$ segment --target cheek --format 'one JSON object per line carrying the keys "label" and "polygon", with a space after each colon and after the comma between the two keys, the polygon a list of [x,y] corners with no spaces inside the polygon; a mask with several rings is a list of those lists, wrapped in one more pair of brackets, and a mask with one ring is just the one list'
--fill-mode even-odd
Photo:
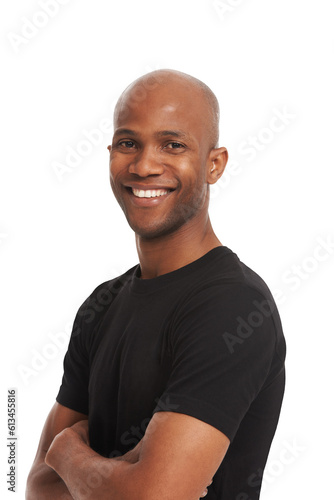
{"label": "cheek", "polygon": [[194,196],[200,196],[203,190],[203,188],[206,182],[205,169],[196,163],[192,163],[185,166],[183,166],[181,176],[182,183],[185,188],[193,193]]}
{"label": "cheek", "polygon": [[117,184],[119,184],[119,178],[121,174],[122,170],[120,166],[118,166],[116,162],[114,162],[110,161],[109,167],[109,171],[110,181],[111,186],[116,188]]}
{"label": "cheek", "polygon": [[207,186],[205,172],[204,174],[202,169],[196,171],[195,175],[193,177],[191,185],[189,185],[189,187],[191,191],[190,195],[193,202],[196,206],[199,205],[200,207],[207,194]]}
{"label": "cheek", "polygon": [[114,189],[115,183],[115,176],[113,171],[110,167],[109,172],[109,176],[110,184],[112,188],[113,189]]}
{"label": "cheek", "polygon": [[110,185],[114,196],[116,200],[120,203],[121,203],[121,189],[119,183],[117,182],[118,174],[113,170],[111,170],[110,173]]}

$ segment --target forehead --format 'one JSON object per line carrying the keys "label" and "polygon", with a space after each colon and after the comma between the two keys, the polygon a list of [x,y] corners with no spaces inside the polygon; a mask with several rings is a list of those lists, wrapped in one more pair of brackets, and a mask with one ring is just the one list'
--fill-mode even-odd
{"label": "forehead", "polygon": [[116,107],[114,124],[116,130],[119,128],[139,129],[154,132],[165,129],[175,129],[182,130],[194,138],[197,142],[201,143],[206,140],[208,135],[210,115],[209,108],[207,101],[200,90],[194,88],[190,85],[160,85],[153,90],[148,90],[143,87],[138,87],[137,85],[125,92]]}

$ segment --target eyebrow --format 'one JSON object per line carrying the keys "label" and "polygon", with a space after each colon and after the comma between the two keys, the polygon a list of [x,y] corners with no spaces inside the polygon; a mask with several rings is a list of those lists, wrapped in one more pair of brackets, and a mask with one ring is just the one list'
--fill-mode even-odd
{"label": "eyebrow", "polygon": [[178,138],[183,138],[188,136],[188,134],[187,134],[181,130],[165,130],[158,132],[154,135],[157,137],[159,137],[172,136]]}
{"label": "eyebrow", "polygon": [[[163,137],[170,136],[178,138],[182,138],[189,137],[187,133],[181,130],[163,130],[158,132],[157,132],[153,135],[158,138]],[[115,131],[114,136],[125,135],[129,136],[134,137],[138,136],[139,134],[133,130],[124,128],[120,128]]]}
{"label": "eyebrow", "polygon": [[114,132],[114,136],[122,135],[135,136],[137,135],[135,131],[131,130],[132,129],[120,128],[122,129],[118,129]]}

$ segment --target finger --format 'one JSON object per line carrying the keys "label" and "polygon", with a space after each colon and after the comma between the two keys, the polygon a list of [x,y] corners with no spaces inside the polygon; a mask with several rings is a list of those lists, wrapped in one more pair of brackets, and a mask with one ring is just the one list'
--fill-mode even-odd
{"label": "finger", "polygon": [[201,495],[200,498],[202,498],[206,496],[208,492],[208,491],[206,488]]}

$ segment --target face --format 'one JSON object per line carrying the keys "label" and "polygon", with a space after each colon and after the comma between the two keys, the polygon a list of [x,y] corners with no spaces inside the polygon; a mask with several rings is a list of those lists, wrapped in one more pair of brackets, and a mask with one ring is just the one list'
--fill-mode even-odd
{"label": "face", "polygon": [[112,144],[110,148],[110,182],[115,196],[126,216],[128,223],[138,236],[148,239],[155,238],[172,233],[189,224],[196,230],[196,224],[207,210],[208,204],[208,185],[206,181],[210,148],[207,104],[201,93],[197,90],[186,89],[180,85],[164,85],[146,93],[145,97],[136,100],[130,90],[118,108],[115,120],[115,130]]}

